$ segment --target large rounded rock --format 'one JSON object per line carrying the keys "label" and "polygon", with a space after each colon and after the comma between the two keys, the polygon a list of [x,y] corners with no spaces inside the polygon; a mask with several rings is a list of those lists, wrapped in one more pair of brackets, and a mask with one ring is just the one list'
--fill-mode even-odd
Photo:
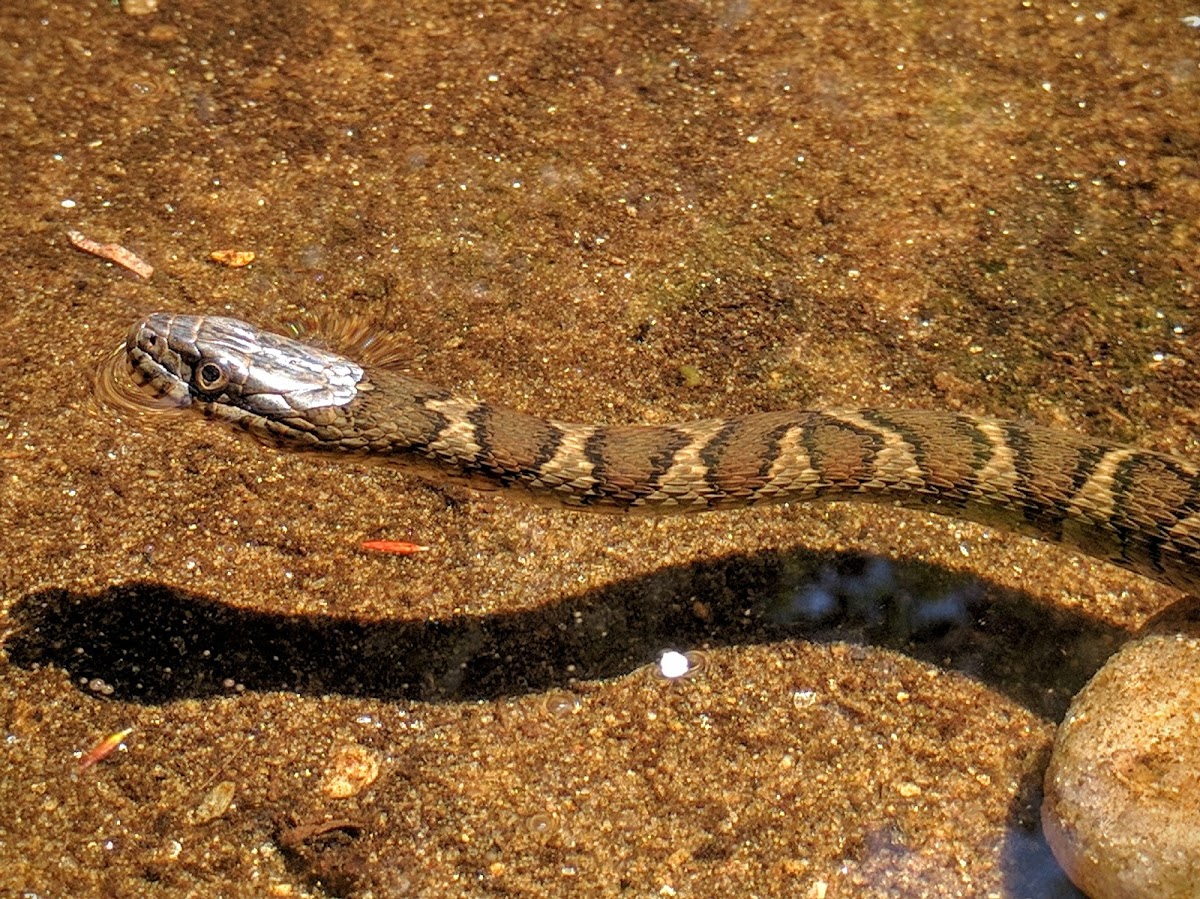
{"label": "large rounded rock", "polygon": [[1168,609],[1106,663],[1074,700],[1058,732],[1046,779],[1042,815],[1045,832],[1053,851],[1074,882],[1093,899],[1200,899],[1200,601],[1191,598]]}

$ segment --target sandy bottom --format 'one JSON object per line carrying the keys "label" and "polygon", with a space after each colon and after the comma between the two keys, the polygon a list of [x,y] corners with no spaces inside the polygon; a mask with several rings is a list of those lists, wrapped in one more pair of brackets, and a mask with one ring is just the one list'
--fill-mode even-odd
{"label": "sandy bottom", "polygon": [[[370,323],[421,377],[537,413],[581,421],[662,421],[783,407],[935,407],[1022,418],[1194,457],[1200,396],[1194,339],[1200,190],[1196,31],[1175,16],[1095,12],[1076,5],[968,3],[946,13],[884,4],[707,3],[545,4],[174,4],[140,17],[96,2],[7,4],[0,14],[0,213],[6,273],[0,295],[0,639],[0,893],[56,896],[1074,896],[1037,829],[1041,784],[1054,729],[1070,698],[1131,631],[1177,593],[1057,548],[915,512],[835,505],[655,521],[582,517],[414,479],[379,467],[325,465],[264,450],[202,421],[113,410],[91,394],[94,370],[138,315],[156,309],[229,313],[266,325],[317,317]],[[157,268],[148,282],[70,247],[67,229],[126,245]],[[428,544],[430,552],[405,559],[362,551],[361,540],[384,537]],[[691,652],[692,675],[670,681],[655,671],[663,650]],[[80,771],[86,751],[124,728],[134,729],[114,753]],[[255,263],[236,270],[208,261],[220,249],[254,249]]]}

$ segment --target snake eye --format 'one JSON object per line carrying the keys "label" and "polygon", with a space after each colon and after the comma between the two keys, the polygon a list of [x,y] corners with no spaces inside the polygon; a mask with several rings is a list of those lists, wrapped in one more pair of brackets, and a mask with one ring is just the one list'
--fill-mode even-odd
{"label": "snake eye", "polygon": [[215,362],[208,361],[203,363],[195,370],[194,379],[196,387],[203,392],[209,393],[221,390],[228,384],[229,378],[224,368]]}

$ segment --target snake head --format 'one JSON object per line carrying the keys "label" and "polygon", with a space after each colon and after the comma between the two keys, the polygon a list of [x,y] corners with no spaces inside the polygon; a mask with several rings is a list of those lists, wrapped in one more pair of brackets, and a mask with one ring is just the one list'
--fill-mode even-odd
{"label": "snake head", "polygon": [[135,324],[126,339],[127,364],[135,381],[160,397],[167,397],[180,407],[194,406],[207,416],[225,420],[264,438],[278,438],[289,430],[305,431],[322,419],[322,410],[337,409],[354,400],[364,370],[351,360],[280,335],[269,333],[233,318],[153,313]]}

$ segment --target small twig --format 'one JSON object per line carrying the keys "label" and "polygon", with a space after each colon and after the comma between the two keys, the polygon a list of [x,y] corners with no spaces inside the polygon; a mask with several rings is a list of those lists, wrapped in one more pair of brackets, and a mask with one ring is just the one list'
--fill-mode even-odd
{"label": "small twig", "polygon": [[365,550],[381,552],[399,555],[410,555],[429,551],[429,547],[405,541],[382,539],[361,541],[360,546]]}
{"label": "small twig", "polygon": [[72,244],[77,248],[92,255],[106,259],[133,272],[144,279],[149,279],[152,275],[154,270],[152,266],[121,245],[113,243],[104,244],[87,237],[79,231],[67,230],[67,235]]}
{"label": "small twig", "polygon": [[134,727],[129,727],[111,734],[102,740],[80,758],[78,769],[81,772],[86,770],[111,754],[133,731]]}
{"label": "small twig", "polygon": [[350,819],[337,819],[328,821],[307,823],[279,829],[277,836],[277,843],[286,850],[294,850],[304,843],[316,838],[330,833],[341,832],[352,838],[357,837],[364,828],[364,824]]}

